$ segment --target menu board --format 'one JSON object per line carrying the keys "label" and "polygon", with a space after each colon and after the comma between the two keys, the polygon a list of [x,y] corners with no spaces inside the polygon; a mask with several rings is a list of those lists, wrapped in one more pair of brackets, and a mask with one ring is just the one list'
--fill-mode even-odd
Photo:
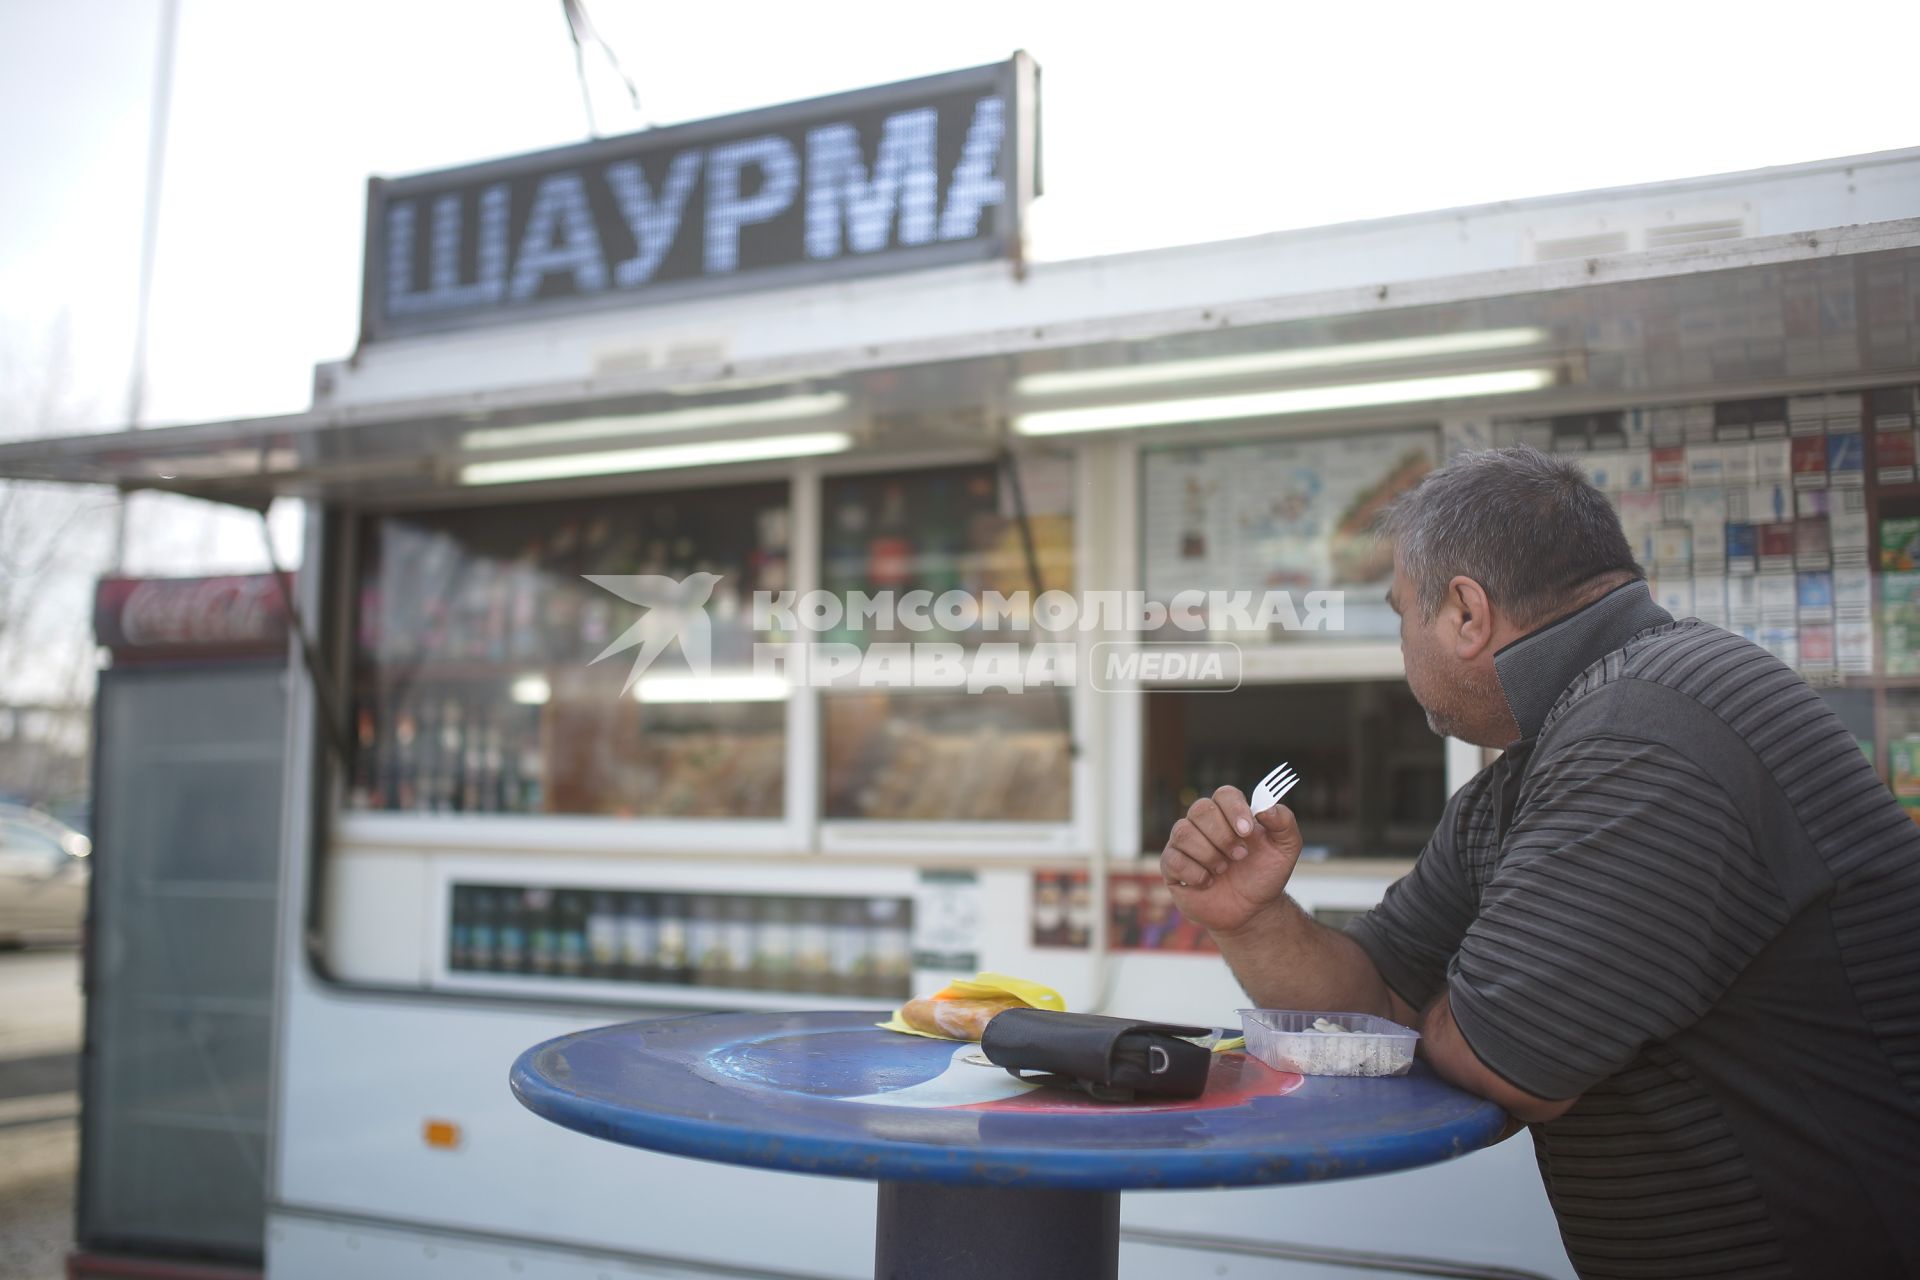
{"label": "menu board", "polygon": [[1346,590],[1345,632],[1392,635],[1398,627],[1383,598],[1392,574],[1391,549],[1371,535],[1372,524],[1382,510],[1437,465],[1440,438],[1434,428],[1420,430],[1154,450],[1143,461],[1144,588],[1150,598],[1164,603],[1182,591],[1260,592],[1264,591]]}

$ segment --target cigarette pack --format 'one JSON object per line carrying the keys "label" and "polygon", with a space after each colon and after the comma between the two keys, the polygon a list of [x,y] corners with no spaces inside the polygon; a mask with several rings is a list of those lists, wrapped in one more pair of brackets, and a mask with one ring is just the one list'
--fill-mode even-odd
{"label": "cigarette pack", "polygon": [[1794,488],[1823,487],[1828,483],[1827,458],[1824,434],[1792,437],[1791,443],[1791,465]]}
{"label": "cigarette pack", "polygon": [[1879,555],[1880,568],[1889,571],[1905,572],[1920,567],[1920,517],[1883,517],[1880,522]]}

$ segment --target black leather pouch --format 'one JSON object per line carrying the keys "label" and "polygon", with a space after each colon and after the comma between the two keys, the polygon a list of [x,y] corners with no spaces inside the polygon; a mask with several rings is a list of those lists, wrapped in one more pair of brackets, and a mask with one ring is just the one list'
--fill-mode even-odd
{"label": "black leather pouch", "polygon": [[1208,1035],[1210,1029],[1094,1015],[1016,1008],[997,1013],[987,1024],[981,1045],[987,1059],[1019,1078],[1042,1084],[1083,1091],[1101,1101],[1128,1102],[1140,1097],[1193,1098],[1203,1093],[1211,1063],[1211,1051],[1180,1037]]}

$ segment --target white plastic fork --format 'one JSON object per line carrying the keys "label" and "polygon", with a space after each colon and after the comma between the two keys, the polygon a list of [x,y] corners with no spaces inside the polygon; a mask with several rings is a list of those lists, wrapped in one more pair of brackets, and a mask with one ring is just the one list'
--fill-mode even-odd
{"label": "white plastic fork", "polygon": [[1257,815],[1275,806],[1299,782],[1299,774],[1284,762],[1269,773],[1254,789],[1250,802],[1251,812]]}

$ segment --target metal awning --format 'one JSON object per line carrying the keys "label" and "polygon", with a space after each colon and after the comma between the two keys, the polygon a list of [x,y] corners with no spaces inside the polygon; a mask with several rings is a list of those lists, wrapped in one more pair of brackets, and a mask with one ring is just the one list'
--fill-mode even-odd
{"label": "metal awning", "polygon": [[[1555,371],[1551,384],[1521,395],[1290,415],[1286,429],[1315,430],[1472,411],[1529,416],[1659,403],[1750,398],[1920,381],[1920,218],[1312,294],[856,350],[832,350],[747,364],[691,367],[368,406],[320,407],[302,414],[0,443],[0,476],[167,491],[259,508],[281,495],[375,506],[426,500],[459,488],[477,462],[553,457],[616,446],[752,441],[831,424],[869,452],[998,447],[1019,404],[1021,379],[1040,373],[1168,366],[1154,395],[1177,395],[1184,362],[1301,349],[1356,348],[1360,357],[1337,368],[1253,371],[1226,386],[1251,391],[1310,387],[1389,373],[1365,353],[1408,338],[1523,330],[1537,334],[1525,350],[1461,351],[1391,361],[1392,376],[1465,374],[1523,360]],[[1054,403],[1097,406],[1142,393],[1110,387]],[[816,411],[807,423],[789,422],[767,406],[801,403]]]}

